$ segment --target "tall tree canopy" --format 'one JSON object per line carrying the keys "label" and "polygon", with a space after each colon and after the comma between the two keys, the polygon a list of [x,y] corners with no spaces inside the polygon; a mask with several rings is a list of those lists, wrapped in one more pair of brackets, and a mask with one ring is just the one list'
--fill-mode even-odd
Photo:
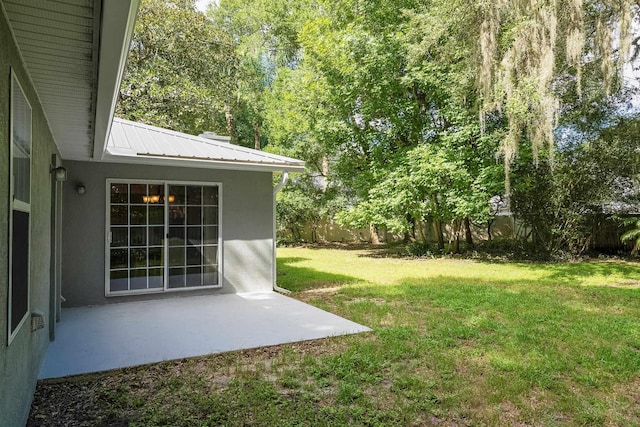
{"label": "tall tree canopy", "polygon": [[224,111],[224,99],[234,86],[238,67],[238,61],[234,41],[196,9],[193,0],[143,0],[141,4],[137,19],[116,113],[125,118],[192,134],[196,134],[209,130],[221,132],[225,130]]}
{"label": "tall tree canopy", "polygon": [[[288,218],[318,218],[318,212],[343,211],[339,216],[346,225],[366,224],[414,234],[417,220],[451,224],[459,230],[462,223],[485,220],[490,213],[489,198],[502,195],[512,180],[518,198],[544,188],[558,190],[556,206],[570,205],[561,183],[583,179],[569,172],[572,164],[583,164],[587,170],[610,173],[598,189],[588,193],[593,206],[612,196],[614,186],[635,172],[629,169],[595,167],[594,162],[609,162],[625,153],[624,149],[600,152],[610,157],[599,158],[587,147],[599,145],[613,134],[624,134],[637,119],[637,108],[622,108],[634,87],[624,86],[624,65],[639,52],[632,31],[640,25],[636,0],[353,0],[221,0],[210,5],[206,17],[193,9],[193,0],[145,0],[141,10],[119,109],[127,117],[194,133],[206,128],[227,132],[235,143],[290,155],[307,160],[308,174],[295,180],[292,201],[307,197],[304,216],[290,210]],[[571,223],[562,209],[556,209],[557,224]],[[543,230],[538,234],[545,239],[557,231]]]}

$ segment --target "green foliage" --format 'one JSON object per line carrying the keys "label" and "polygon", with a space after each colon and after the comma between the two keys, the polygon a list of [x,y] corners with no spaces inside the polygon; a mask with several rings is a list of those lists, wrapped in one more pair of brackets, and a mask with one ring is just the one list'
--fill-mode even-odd
{"label": "green foliage", "polygon": [[285,231],[290,232],[294,241],[299,241],[302,239],[301,234],[301,229],[310,223],[319,220],[319,213],[316,204],[316,199],[306,191],[303,187],[295,185],[289,185],[286,190],[281,191],[278,195],[276,207],[276,215],[278,227],[278,231],[281,236]]}
{"label": "green foliage", "polygon": [[[458,242],[465,221],[485,222],[489,216],[489,198],[511,193],[505,178],[513,168],[513,210],[532,232],[526,236],[540,251],[581,253],[591,244],[597,207],[617,201],[625,184],[637,174],[637,113],[624,107],[635,91],[623,87],[619,72],[629,50],[630,0],[616,2],[567,0],[538,2],[533,9],[528,1],[391,0],[224,0],[211,4],[206,17],[194,10],[193,1],[146,0],[142,3],[118,112],[126,117],[195,134],[206,129],[230,134],[232,142],[306,160],[309,175],[298,178],[280,194],[279,227],[300,239],[300,230],[336,213],[344,226],[380,228],[404,233],[407,239],[425,240],[416,234],[418,221],[434,222],[438,230],[451,225]],[[622,47],[615,53],[610,32],[615,27]],[[324,176],[327,184],[317,189],[310,176]],[[496,163],[496,153],[503,158],[504,172]],[[439,247],[444,248],[443,232],[438,232]]]}
{"label": "green foliage", "polygon": [[287,240],[288,235],[295,243],[302,240],[301,231],[306,227],[311,228],[311,241],[316,242],[315,230],[321,220],[334,217],[344,206],[345,201],[338,189],[332,188],[324,189],[318,186],[313,177],[307,174],[303,174],[294,178],[277,196],[276,215],[279,236]]}
{"label": "green foliage", "polygon": [[423,241],[413,241],[406,245],[406,251],[408,255],[418,257],[431,257],[437,254],[441,254],[440,250],[435,244]]}
{"label": "green foliage", "polygon": [[137,19],[116,113],[125,118],[192,134],[208,130],[222,132],[225,128],[223,100],[236,79],[238,63],[232,40],[194,7],[193,1],[144,0],[141,4]]}
{"label": "green foliage", "polygon": [[564,148],[556,153],[553,168],[549,161],[540,161],[536,167],[526,153],[521,153],[521,158],[514,166],[512,175],[513,189],[510,208],[529,228],[529,233],[521,237],[530,239],[536,249],[555,256],[564,252],[574,255],[579,255],[590,249],[599,223],[604,218],[626,213],[624,206],[630,206],[632,210],[639,204],[634,182],[637,176],[638,154],[640,144],[635,136],[639,123],[638,119],[614,119],[609,117],[605,119],[613,123],[603,129],[583,136],[584,140],[567,140]]}
{"label": "green foliage", "polygon": [[640,218],[629,218],[625,220],[624,219],[623,224],[628,226],[632,226],[633,228],[625,232],[621,237],[621,241],[634,241],[634,246],[632,250],[632,254],[637,254],[640,247]]}

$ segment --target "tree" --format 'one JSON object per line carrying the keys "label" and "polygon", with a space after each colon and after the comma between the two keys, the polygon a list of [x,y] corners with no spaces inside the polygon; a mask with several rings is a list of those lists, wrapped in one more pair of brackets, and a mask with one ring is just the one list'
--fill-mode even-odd
{"label": "tree", "polygon": [[[327,204],[353,207],[341,215],[343,222],[404,231],[407,239],[415,238],[415,225],[424,220],[453,225],[458,240],[472,220],[485,220],[492,197],[500,197],[513,194],[513,207],[535,232],[538,243],[549,250],[578,247],[589,239],[587,212],[603,200],[616,198],[616,185],[630,177],[627,169],[609,173],[608,165],[625,158],[621,145],[606,146],[607,141],[628,140],[629,126],[618,119],[634,120],[635,111],[619,114],[625,94],[620,72],[633,47],[630,28],[638,8],[632,0],[431,0],[427,2],[418,0],[223,0],[209,9],[210,22],[196,23],[208,40],[220,41],[202,57],[193,57],[185,42],[157,40],[169,25],[186,33],[181,24],[152,24],[147,37],[132,47],[138,51],[125,94],[133,107],[126,113],[165,121],[156,124],[206,121],[180,94],[211,102],[207,119],[215,129],[226,129],[236,143],[301,158],[307,162],[310,174],[297,178],[282,192],[283,203],[290,199],[309,213],[292,222],[313,221]],[[154,2],[159,7],[167,7],[168,21],[193,13],[192,1]],[[174,59],[194,64],[194,72],[177,69],[180,82],[155,71],[170,70]],[[227,65],[207,68],[206,63],[227,57]],[[134,95],[150,92],[152,102],[140,101]],[[184,81],[186,89],[173,92],[166,88]],[[503,162],[503,172],[495,160],[496,152]],[[152,58],[148,71],[141,59]],[[569,189],[581,189],[579,198]],[[221,84],[206,86],[213,79]]]}
{"label": "tree", "polygon": [[252,0],[223,0],[216,4],[211,4],[208,13],[215,26],[230,36],[235,42],[235,51],[240,61],[234,84],[223,98],[227,130],[233,142],[260,150],[269,142],[262,130],[264,123],[264,99],[279,67],[284,67],[296,60],[299,49],[296,38],[296,26],[300,24],[299,14],[304,7],[305,2],[299,2]]}
{"label": "tree", "polygon": [[640,218],[630,218],[623,222],[626,225],[631,225],[633,228],[627,231],[620,237],[623,242],[628,241],[634,241],[634,245],[632,250],[632,254],[637,254],[640,247]]}
{"label": "tree", "polygon": [[[547,159],[541,160],[536,167],[531,159],[531,152],[522,151],[519,160],[514,163],[512,172],[513,190],[511,207],[514,212],[530,229],[530,238],[536,249],[552,255],[563,252],[579,255],[590,249],[595,232],[602,218],[613,218],[621,212],[619,207],[634,201],[637,196],[634,183],[637,179],[640,147],[637,136],[640,124],[640,119],[616,116],[611,111],[600,118],[600,126],[591,121],[589,133],[573,131],[563,138],[561,147],[556,149],[554,170]],[[591,115],[594,121],[598,115]]]}
{"label": "tree", "polygon": [[238,67],[238,62],[233,41],[195,8],[193,0],[145,0],[141,4],[130,49],[128,62],[123,79],[116,114],[129,119],[192,134],[198,134],[206,130],[222,132],[225,128],[223,99],[234,83]]}

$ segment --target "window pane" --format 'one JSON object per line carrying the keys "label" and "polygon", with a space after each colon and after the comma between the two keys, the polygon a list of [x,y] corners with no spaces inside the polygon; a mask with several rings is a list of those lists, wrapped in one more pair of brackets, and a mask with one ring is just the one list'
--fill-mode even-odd
{"label": "window pane", "polygon": [[189,206],[187,210],[187,224],[190,225],[198,225],[202,224],[202,208],[199,206]]}
{"label": "window pane", "polygon": [[150,227],[149,230],[149,246],[161,246],[163,245],[164,235],[164,227]]}
{"label": "window pane", "polygon": [[164,270],[161,268],[157,268],[155,269],[148,269],[148,288],[164,288]]}
{"label": "window pane", "polygon": [[31,109],[17,81],[13,77],[12,81],[11,98],[11,126],[12,148],[13,174],[13,188],[15,199],[26,203],[30,203],[30,168],[31,146]]}
{"label": "window pane", "polygon": [[141,269],[139,270],[131,270],[130,281],[130,290],[139,290],[147,288],[147,269]]}
{"label": "window pane", "polygon": [[218,285],[218,274],[217,267],[211,266],[204,266],[203,271],[204,269],[203,276],[203,284],[206,285],[210,286],[214,286]]}
{"label": "window pane", "polygon": [[121,206],[115,205],[117,206],[111,206],[110,221],[111,225],[128,225],[128,206]]}
{"label": "window pane", "polygon": [[187,247],[187,265],[201,265],[202,263],[202,256],[201,249],[198,247],[189,246],[191,247]]}
{"label": "window pane", "polygon": [[149,262],[149,266],[151,267],[164,265],[164,253],[163,248],[152,248],[148,250]]}
{"label": "window pane", "polygon": [[147,266],[147,249],[130,249],[130,268],[142,268]]}
{"label": "window pane", "polygon": [[113,292],[120,291],[124,291],[128,290],[128,270],[119,270],[115,271],[110,271],[110,290]]}
{"label": "window pane", "polygon": [[131,246],[147,246],[147,231],[146,227],[131,227],[130,232],[130,238]]}
{"label": "window pane", "polygon": [[128,229],[124,227],[111,227],[111,247],[128,247]]}
{"label": "window pane", "polygon": [[[185,186],[174,186],[170,185],[169,188],[169,203],[177,205],[184,205],[186,200],[185,190]],[[173,201],[170,200],[173,199]]]}
{"label": "window pane", "polygon": [[164,185],[160,184],[150,184],[148,188],[149,202],[155,204],[164,204]]}
{"label": "window pane", "polygon": [[187,287],[200,286],[202,285],[202,272],[201,267],[187,267],[186,284]]}
{"label": "window pane", "polygon": [[169,227],[169,246],[184,246],[185,242],[185,227]]}
{"label": "window pane", "polygon": [[169,268],[169,279],[168,288],[179,288],[185,286],[185,272],[184,268]]}
{"label": "window pane", "polygon": [[148,223],[151,225],[164,225],[164,208],[163,204],[158,206],[149,206],[148,217]]}
{"label": "window pane", "polygon": [[185,214],[186,208],[183,206],[169,206],[169,224],[174,225],[179,225],[184,224],[185,220]]}
{"label": "window pane", "polygon": [[185,252],[184,247],[173,247],[169,249],[169,266],[185,266]]}
{"label": "window pane", "polygon": [[190,205],[201,205],[202,203],[202,187],[200,186],[188,186],[187,189],[187,204]]}
{"label": "window pane", "polygon": [[205,207],[203,210],[203,219],[204,224],[210,225],[214,225],[218,224],[218,208],[214,207]]}
{"label": "window pane", "polygon": [[117,269],[128,268],[128,249],[112,249],[110,252],[110,269]]}
{"label": "window pane", "polygon": [[203,249],[203,254],[204,258],[203,260],[203,264],[208,265],[217,265],[218,263],[217,256],[218,250],[217,246],[205,246]]}
{"label": "window pane", "polygon": [[217,244],[218,242],[218,227],[216,226],[211,226],[207,227],[203,227],[203,243],[206,244]]}
{"label": "window pane", "polygon": [[216,186],[211,186],[207,187],[203,187],[203,200],[202,204],[205,205],[217,205],[218,203],[218,187]]}
{"label": "window pane", "polygon": [[202,228],[200,227],[187,227],[187,239],[189,243],[189,244],[196,245],[200,245],[202,240]]}
{"label": "window pane", "polygon": [[14,332],[28,311],[29,301],[28,293],[29,285],[29,213],[15,210],[13,212],[12,258],[11,293],[11,324],[10,331]]}
{"label": "window pane", "polygon": [[128,203],[128,184],[111,184],[111,203]]}
{"label": "window pane", "polygon": [[145,203],[144,199],[147,195],[147,184],[130,184],[130,204],[143,204]]}
{"label": "window pane", "polygon": [[26,203],[30,203],[30,158],[24,153],[19,152],[14,145],[13,156],[13,178],[15,199]]}
{"label": "window pane", "polygon": [[130,224],[141,224],[143,225],[147,223],[147,206],[131,206],[130,211]]}

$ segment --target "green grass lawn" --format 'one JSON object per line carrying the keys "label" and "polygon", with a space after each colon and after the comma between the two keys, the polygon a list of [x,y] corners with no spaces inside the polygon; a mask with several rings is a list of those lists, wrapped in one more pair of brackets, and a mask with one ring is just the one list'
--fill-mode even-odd
{"label": "green grass lawn", "polygon": [[569,264],[535,264],[444,259],[407,259],[382,257],[382,250],[283,248],[278,250],[278,284],[293,291],[293,296],[372,328],[372,333],[167,363],[89,377],[68,383],[39,386],[41,393],[90,391],[87,399],[95,401],[92,419],[107,425],[263,425],[267,426],[418,425],[640,425],[640,265],[621,261],[597,261]]}

